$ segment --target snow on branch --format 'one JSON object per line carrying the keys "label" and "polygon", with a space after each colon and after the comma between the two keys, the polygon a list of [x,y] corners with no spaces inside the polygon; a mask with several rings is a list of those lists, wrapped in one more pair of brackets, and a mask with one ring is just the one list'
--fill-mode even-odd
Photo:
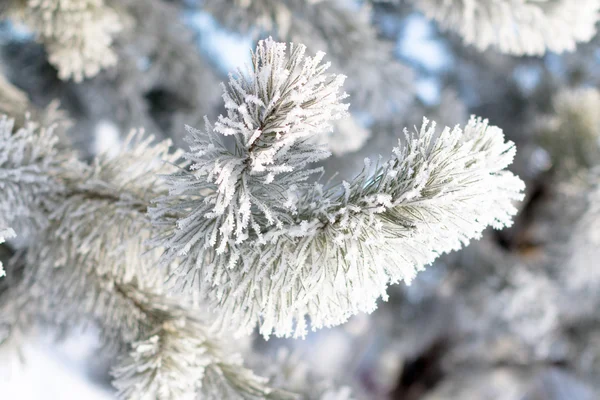
{"label": "snow on branch", "polygon": [[101,70],[114,65],[118,59],[111,47],[113,36],[121,30],[123,25],[120,17],[115,10],[106,5],[103,0],[25,0],[12,2],[8,9],[8,15],[22,22],[36,33],[38,40],[44,44],[49,55],[49,61],[58,69],[60,78],[66,80],[72,78],[77,82],[95,75]]}
{"label": "snow on branch", "polygon": [[[464,130],[447,128],[436,134],[435,125],[425,121],[421,129],[407,136],[388,160],[370,172],[370,162],[356,179],[331,188],[306,181],[315,170],[308,165],[326,156],[307,137],[324,132],[330,120],[341,117],[345,106],[339,103],[343,96],[336,95],[342,80],[324,75],[324,67],[317,67],[321,57],[304,59],[303,48],[292,45],[289,58],[285,56],[285,47],[270,40],[260,43],[247,76],[232,78],[223,98],[229,113],[205,133],[190,129],[191,151],[185,155],[192,163],[190,169],[167,176],[171,195],[161,199],[151,213],[156,223],[172,227],[156,240],[167,249],[163,256],[163,264],[180,263],[174,274],[182,285],[194,287],[207,297],[222,325],[250,333],[258,323],[263,336],[304,336],[307,327],[305,316],[309,316],[313,329],[340,324],[355,313],[372,311],[390,283],[411,280],[416,273],[442,253],[460,249],[490,225],[498,229],[509,225],[516,210],[512,203],[522,198],[523,182],[506,169],[516,152],[513,142],[506,142],[500,129],[473,117]],[[229,151],[221,140],[222,136],[233,136],[236,145]]]}
{"label": "snow on branch", "polygon": [[600,18],[600,0],[584,0],[578,1],[562,0],[412,0],[428,17],[437,21],[443,29],[451,30],[457,32],[467,44],[473,45],[481,51],[493,46],[502,52],[517,55],[542,55],[547,51],[556,52],[573,51],[578,43],[590,41],[596,32],[595,26]]}

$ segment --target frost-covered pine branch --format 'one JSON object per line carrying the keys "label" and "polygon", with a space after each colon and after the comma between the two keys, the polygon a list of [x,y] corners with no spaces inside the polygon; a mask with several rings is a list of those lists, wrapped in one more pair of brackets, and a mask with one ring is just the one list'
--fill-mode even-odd
{"label": "frost-covered pine branch", "polygon": [[118,346],[122,354],[112,371],[119,398],[126,399],[178,399],[195,398],[220,399],[224,398],[239,399],[271,398],[282,399],[292,398],[291,394],[271,388],[266,379],[257,376],[250,370],[244,367],[240,356],[230,349],[222,334],[217,334],[211,330],[209,320],[201,317],[202,312],[192,307],[183,299],[163,294],[163,280],[146,277],[125,282],[121,277],[107,273],[100,275],[93,270],[65,264],[51,270],[33,272],[35,276],[30,276],[24,297],[36,292],[36,297],[27,299],[37,305],[37,312],[44,312],[44,319],[64,329],[70,330],[93,322],[103,330],[105,344]]}
{"label": "frost-covered pine branch", "polygon": [[547,51],[558,52],[573,51],[578,43],[590,41],[596,33],[596,24],[600,18],[600,1],[596,0],[573,1],[569,0],[412,0],[417,8],[421,9],[428,17],[437,21],[442,28],[458,33],[467,44],[473,45],[481,51],[493,46],[502,52],[517,55],[542,55]]}
{"label": "frost-covered pine branch", "polygon": [[104,0],[9,0],[7,15],[21,22],[34,31],[39,41],[44,44],[49,56],[49,61],[58,69],[60,78],[65,80],[72,78],[77,82],[95,75],[101,70],[114,65],[117,60],[115,54],[111,48],[114,35],[122,29],[123,23],[117,11],[105,4]]}
{"label": "frost-covered pine branch", "polygon": [[[12,225],[19,233],[19,238],[24,242],[31,240],[48,226],[47,214],[56,204],[61,195],[66,189],[67,182],[73,177],[69,171],[78,171],[78,163],[73,152],[64,148],[55,132],[55,126],[45,127],[26,119],[22,127],[15,127],[15,121],[4,115],[0,115],[0,188],[2,192],[0,199],[0,226]],[[13,276],[11,267],[11,274],[5,279],[11,281],[5,285],[6,290],[2,290],[0,301],[0,323],[3,327],[0,343],[3,347],[19,345],[21,333],[31,326],[33,315],[44,316],[43,310],[32,310],[36,306],[30,301],[30,293],[20,277]],[[23,262],[19,258],[17,269],[21,270],[20,266]]]}
{"label": "frost-covered pine branch", "polygon": [[[306,47],[291,45],[289,57],[285,45],[269,40],[259,43],[253,57],[253,66],[246,76],[243,71],[231,77],[228,88],[224,88],[224,98],[227,116],[220,116],[214,128],[207,123],[207,133],[188,128],[190,145],[194,152],[185,155],[193,163],[192,172],[183,171],[167,179],[174,185],[172,193],[179,192],[184,195],[196,194],[197,199],[183,199],[181,204],[172,205],[169,197],[163,199],[161,205],[151,212],[159,225],[164,215],[173,212],[193,210],[192,215],[177,223],[180,228],[188,224],[196,237],[181,241],[179,234],[187,235],[187,231],[173,232],[173,236],[165,241],[167,249],[164,259],[170,261],[194,248],[196,254],[205,247],[215,247],[215,256],[231,260],[232,266],[237,260],[237,242],[242,243],[251,233],[260,234],[262,225],[282,225],[288,217],[286,193],[290,187],[306,187],[306,179],[319,170],[303,169],[310,164],[326,158],[328,153],[310,142],[314,135],[330,128],[330,122],[345,114],[347,107],[339,101],[346,96],[338,92],[345,77],[325,74],[328,64],[320,64],[324,54],[305,58]],[[230,135],[234,141],[234,150],[228,149],[222,140]]]}
{"label": "frost-covered pine branch", "polygon": [[[110,348],[125,349],[129,352],[114,369],[115,385],[123,399],[239,398],[290,398],[290,394],[272,389],[265,380],[243,367],[241,357],[228,348],[222,334],[216,334],[200,309],[192,306],[188,298],[168,296],[164,290],[165,270],[156,268],[160,252],[146,248],[145,241],[154,234],[146,211],[153,197],[166,194],[165,185],[156,175],[175,171],[179,153],[169,153],[169,141],[154,144],[140,133],[132,134],[117,156],[101,155],[90,165],[79,163],[61,164],[61,169],[49,169],[63,159],[60,153],[52,153],[54,139],[51,130],[24,129],[2,136],[2,150],[14,149],[13,153],[28,153],[29,157],[15,156],[0,166],[0,174],[17,175],[22,183],[27,179],[31,185],[11,185],[8,198],[2,198],[1,218],[19,221],[32,212],[11,213],[14,208],[35,210],[40,229],[28,231],[24,277],[1,305],[2,324],[11,332],[19,332],[37,321],[51,324],[61,329],[69,330],[93,324],[100,328],[104,344]],[[39,201],[48,194],[41,189],[32,191],[48,181],[56,182],[58,189],[47,195],[53,202]],[[36,180],[28,178],[32,161],[36,161]],[[12,121],[5,119],[3,132],[12,132]],[[31,196],[33,201],[23,202],[21,197]]]}
{"label": "frost-covered pine branch", "polygon": [[[171,195],[161,199],[151,213],[157,224],[167,227],[157,241],[167,249],[162,260],[166,264],[182,259],[174,273],[181,284],[191,286],[207,296],[221,323],[249,333],[258,323],[263,336],[303,336],[306,332],[305,316],[309,316],[313,329],[340,324],[357,312],[374,310],[378,296],[385,297],[388,284],[407,281],[440,254],[461,248],[490,225],[498,229],[509,224],[516,211],[512,203],[522,198],[523,183],[506,169],[515,155],[514,144],[505,141],[501,130],[473,117],[464,130],[446,128],[439,134],[427,120],[416,133],[405,133],[405,143],[400,143],[389,160],[372,169],[369,162],[356,180],[330,187],[307,181],[317,171],[309,165],[328,156],[309,139],[328,130],[329,122],[345,115],[339,91],[343,78],[327,75],[320,56],[304,58],[304,47],[291,45],[288,53],[285,46],[270,39],[259,44],[253,58],[253,70],[233,76],[223,94],[228,114],[220,117],[214,127],[208,125],[206,133],[189,129],[190,151],[185,156],[192,164],[190,168],[167,176]],[[222,141],[229,136],[235,144],[229,149]]]}

